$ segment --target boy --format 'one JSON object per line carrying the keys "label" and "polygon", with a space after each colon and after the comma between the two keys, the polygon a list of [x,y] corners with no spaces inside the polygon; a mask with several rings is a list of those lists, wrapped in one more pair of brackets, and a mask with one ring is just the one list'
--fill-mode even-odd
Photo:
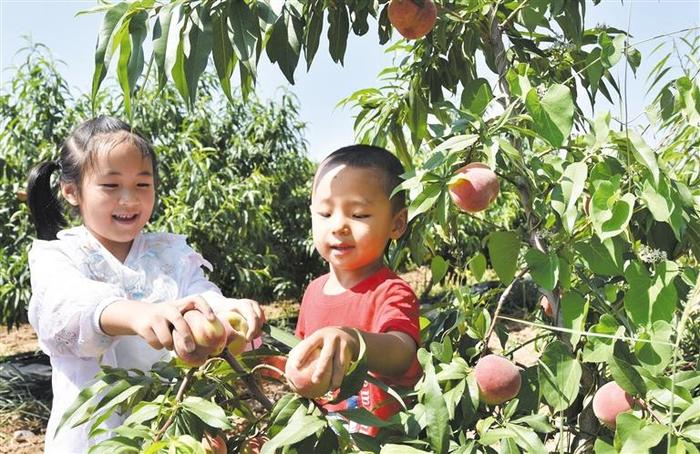
{"label": "boy", "polygon": [[[422,372],[415,357],[419,341],[419,306],[415,295],[409,285],[384,265],[383,256],[389,240],[401,238],[407,227],[407,212],[403,192],[390,199],[391,192],[401,183],[402,166],[399,160],[385,149],[363,145],[355,145],[336,150],[321,163],[314,178],[311,203],[313,240],[316,249],[329,265],[329,273],[314,280],[307,289],[303,298],[296,333],[303,340],[296,348],[298,361],[292,367],[301,368],[316,349],[321,350],[311,381],[316,384],[323,382],[330,376],[331,390],[339,387],[350,363],[358,358],[359,334],[364,338],[369,371],[390,385],[413,386]],[[365,383],[359,395],[337,405],[324,405],[329,412],[361,406],[385,420],[398,411],[398,403],[377,386]],[[377,429],[350,423],[349,431],[376,435]]]}

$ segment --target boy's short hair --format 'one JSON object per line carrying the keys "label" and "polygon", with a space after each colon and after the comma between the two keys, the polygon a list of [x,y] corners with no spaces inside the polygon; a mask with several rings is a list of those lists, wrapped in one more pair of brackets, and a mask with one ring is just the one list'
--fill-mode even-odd
{"label": "boy's short hair", "polygon": [[[403,166],[397,157],[384,148],[375,146],[358,144],[340,148],[329,155],[320,163],[314,178],[313,188],[314,190],[319,177],[327,171],[340,165],[357,168],[372,169],[380,172],[382,176],[382,182],[386,195],[390,197],[394,189],[404,181],[400,177],[404,172]],[[404,190],[391,197],[392,212],[396,213],[405,207],[406,203]]]}

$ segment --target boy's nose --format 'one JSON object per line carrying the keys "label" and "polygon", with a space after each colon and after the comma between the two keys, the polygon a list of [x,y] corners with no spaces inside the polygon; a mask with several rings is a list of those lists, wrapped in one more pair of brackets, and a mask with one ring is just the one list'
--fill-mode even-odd
{"label": "boy's nose", "polygon": [[349,227],[345,221],[345,220],[341,218],[337,218],[334,222],[333,229],[333,233],[343,235],[347,235],[350,231]]}

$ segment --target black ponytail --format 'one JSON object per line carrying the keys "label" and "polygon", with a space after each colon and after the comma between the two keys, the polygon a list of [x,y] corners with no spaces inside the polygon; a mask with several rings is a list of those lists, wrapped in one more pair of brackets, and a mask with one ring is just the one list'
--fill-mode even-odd
{"label": "black ponytail", "polygon": [[27,197],[28,203],[37,232],[38,238],[45,240],[51,240],[56,239],[56,234],[66,225],[66,221],[63,215],[61,203],[58,198],[56,192],[51,189],[51,177],[55,170],[60,168],[59,164],[55,161],[46,161],[39,164],[32,169],[28,178]]}

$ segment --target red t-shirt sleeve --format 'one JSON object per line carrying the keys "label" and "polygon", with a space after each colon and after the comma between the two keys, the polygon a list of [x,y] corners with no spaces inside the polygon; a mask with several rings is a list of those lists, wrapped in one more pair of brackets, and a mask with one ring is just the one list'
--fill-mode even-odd
{"label": "red t-shirt sleeve", "polygon": [[416,345],[420,345],[419,311],[419,307],[417,299],[410,287],[405,282],[392,282],[383,294],[378,296],[384,300],[375,318],[373,332],[383,333],[393,331],[397,331],[405,333],[412,337],[416,343]]}

